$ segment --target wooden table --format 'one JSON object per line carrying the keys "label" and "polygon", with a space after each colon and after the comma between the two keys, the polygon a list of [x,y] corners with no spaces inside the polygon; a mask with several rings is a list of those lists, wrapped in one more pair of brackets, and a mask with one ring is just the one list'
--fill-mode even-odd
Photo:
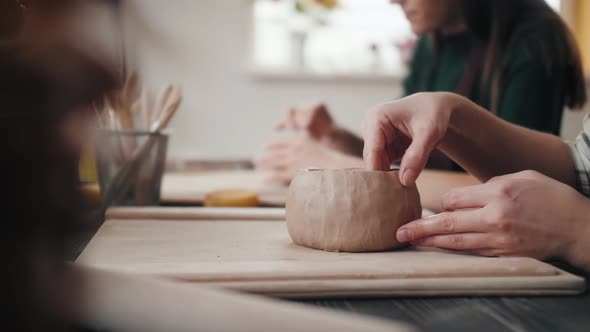
{"label": "wooden table", "polygon": [[[537,298],[491,298],[487,297],[479,298],[430,298],[426,299],[416,298],[409,299],[347,300],[327,301],[317,300],[302,302],[308,304],[349,312],[353,312],[410,323],[424,332],[463,332],[536,331],[540,332],[571,331],[590,331],[590,294],[581,296],[562,298],[557,297]],[[80,328],[79,332],[95,332]]]}
{"label": "wooden table", "polygon": [[[329,300],[321,299],[298,301],[302,303],[349,312],[355,312],[377,317],[407,322],[419,328],[423,331],[475,331],[479,332],[516,331],[590,331],[590,292],[576,296],[550,297],[442,297],[434,298],[348,299]],[[91,238],[103,220],[96,220],[92,228],[81,240],[75,251],[79,254]],[[558,267],[564,268],[562,264]]]}
{"label": "wooden table", "polygon": [[590,294],[571,297],[464,297],[373,299],[351,300],[314,300],[302,302],[312,305],[353,312],[410,323],[424,331],[475,331],[479,332],[518,331],[534,331],[538,332],[547,331],[590,331]]}

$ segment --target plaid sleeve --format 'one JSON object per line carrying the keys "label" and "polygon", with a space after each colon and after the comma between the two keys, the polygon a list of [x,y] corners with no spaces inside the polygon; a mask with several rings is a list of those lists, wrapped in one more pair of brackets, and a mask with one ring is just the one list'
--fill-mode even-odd
{"label": "plaid sleeve", "polygon": [[584,120],[583,128],[583,132],[579,134],[575,142],[569,143],[571,150],[577,177],[577,187],[580,192],[590,198],[590,119],[587,115]]}

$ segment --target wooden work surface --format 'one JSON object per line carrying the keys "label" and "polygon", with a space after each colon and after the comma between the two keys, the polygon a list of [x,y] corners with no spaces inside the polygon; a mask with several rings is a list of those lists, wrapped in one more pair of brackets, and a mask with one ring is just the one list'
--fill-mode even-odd
{"label": "wooden work surface", "polygon": [[[338,310],[348,313],[356,313],[376,317],[406,322],[424,332],[493,332],[504,331],[545,332],[564,331],[583,332],[590,331],[590,316],[587,311],[590,306],[590,292],[581,295],[553,296],[472,296],[404,297],[386,297],[344,298],[334,299],[322,298],[299,301],[309,305]],[[89,216],[89,223],[96,224],[89,232],[81,235],[78,242],[71,249],[75,258],[80,254],[103,221],[99,215]],[[106,330],[77,329],[76,332],[102,332]],[[571,271],[571,268],[560,263],[553,263]],[[582,271],[575,271],[582,276]]]}
{"label": "wooden work surface", "polygon": [[184,172],[175,172],[165,173],[162,181],[161,198],[162,203],[168,205],[198,205],[203,203],[206,194],[212,191],[226,189],[245,189],[253,191],[259,194],[260,203],[265,206],[285,206],[287,187],[279,184],[269,183],[268,179],[269,175],[264,173],[252,170],[226,170],[224,171]]}
{"label": "wooden work surface", "polygon": [[288,236],[285,223],[281,221],[215,220],[205,218],[200,220],[144,219],[108,219],[103,225],[78,259],[80,263],[112,270],[159,276],[189,282],[209,283],[243,291],[286,297],[340,297],[361,296],[440,295],[525,294],[533,295],[548,294],[576,294],[584,290],[584,280],[547,264],[526,258],[488,258],[438,251],[409,249],[391,252],[358,254],[326,252],[300,247],[293,244]]}

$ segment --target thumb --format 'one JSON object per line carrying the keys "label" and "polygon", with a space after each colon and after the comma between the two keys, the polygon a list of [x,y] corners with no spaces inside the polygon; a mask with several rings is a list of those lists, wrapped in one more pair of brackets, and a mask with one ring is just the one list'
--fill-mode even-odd
{"label": "thumb", "polygon": [[415,184],[416,180],[425,167],[431,152],[435,148],[435,143],[423,137],[415,138],[406,150],[402,159],[400,167],[400,180],[402,184],[407,187]]}

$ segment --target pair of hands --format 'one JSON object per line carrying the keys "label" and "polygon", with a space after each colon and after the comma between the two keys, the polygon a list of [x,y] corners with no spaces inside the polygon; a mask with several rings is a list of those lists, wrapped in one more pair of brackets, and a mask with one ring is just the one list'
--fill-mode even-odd
{"label": "pair of hands", "polygon": [[[400,228],[395,235],[399,241],[416,245],[464,251],[489,256],[526,256],[540,259],[557,258],[564,259],[579,265],[584,265],[584,243],[590,236],[589,224],[586,219],[590,211],[588,200],[570,187],[536,172],[527,171],[494,178],[483,184],[454,189],[441,198],[445,212],[428,218],[414,221]],[[407,186],[413,185],[426,164],[430,152],[444,140],[452,124],[453,112],[462,101],[462,97],[447,93],[430,93],[415,95],[376,107],[367,113],[364,125],[364,158],[367,169],[387,170],[392,163],[400,162],[400,181]],[[292,129],[305,132],[305,137],[274,142],[268,146],[267,151],[257,162],[258,168],[274,170],[275,179],[287,182],[291,180],[297,169],[309,167],[341,167],[343,161],[322,145],[336,127],[325,106],[319,104],[301,111],[290,110],[286,119],[276,129]]]}
{"label": "pair of hands", "polygon": [[286,139],[277,140],[266,146],[262,155],[255,160],[256,168],[272,172],[271,181],[289,183],[294,177],[299,169],[310,168],[337,168],[341,162],[342,156],[325,145],[336,126],[329,112],[324,104],[318,103],[302,109],[291,108],[287,113],[287,117],[274,128],[278,131],[289,130],[298,133],[298,137]]}
{"label": "pair of hands", "polygon": [[[590,210],[588,200],[569,186],[533,171],[526,171],[490,179],[484,184],[454,189],[442,196],[443,213],[427,218],[414,221],[401,227],[395,236],[401,242],[417,245],[464,251],[489,256],[527,256],[539,259],[558,258],[577,263],[584,254],[583,243],[588,240],[590,224],[586,219]],[[365,120],[364,133],[365,144],[364,157],[367,168],[375,170],[387,170],[391,163],[401,161],[400,180],[406,186],[413,185],[426,164],[429,153],[444,140],[452,124],[453,113],[462,102],[462,97],[446,93],[416,94],[394,102],[379,106],[368,112]]]}

